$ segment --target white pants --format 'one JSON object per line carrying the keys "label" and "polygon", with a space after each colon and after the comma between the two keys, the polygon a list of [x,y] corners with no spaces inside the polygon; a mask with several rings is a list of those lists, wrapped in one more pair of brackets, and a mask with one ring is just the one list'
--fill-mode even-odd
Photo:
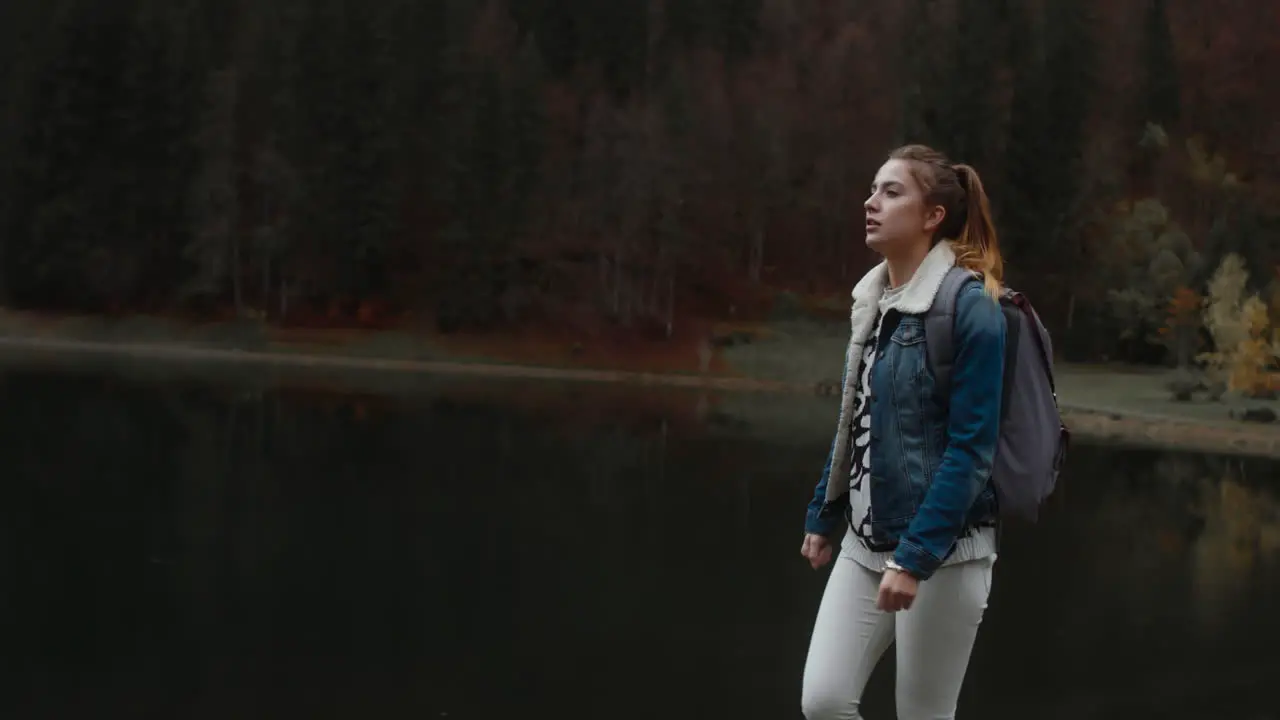
{"label": "white pants", "polygon": [[836,559],[817,615],[804,673],[801,709],[808,720],[858,720],[861,697],[868,678],[888,647],[896,642],[896,703],[898,720],[949,720],[955,717],[956,707],[969,659],[989,596],[995,557],[943,567],[921,584],[911,610],[888,614],[875,608],[882,575],[867,569],[842,552]]}

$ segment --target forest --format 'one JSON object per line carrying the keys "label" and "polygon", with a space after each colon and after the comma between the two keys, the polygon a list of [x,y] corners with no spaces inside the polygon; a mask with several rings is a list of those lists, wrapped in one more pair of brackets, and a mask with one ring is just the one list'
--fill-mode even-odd
{"label": "forest", "polygon": [[838,318],[847,315],[848,289],[875,260],[862,243],[862,201],[875,170],[892,146],[927,142],[980,169],[993,199],[1012,286],[1028,291],[1067,358],[1175,363],[1247,338],[1265,355],[1280,321],[1280,127],[1270,101],[1279,96],[1279,4],[1239,0],[907,0],[897,3],[808,0],[7,0],[0,4],[0,305],[43,312],[252,318],[281,326],[410,326],[441,333],[539,328],[580,333],[626,332],[659,341],[693,320],[766,319],[781,300]]}

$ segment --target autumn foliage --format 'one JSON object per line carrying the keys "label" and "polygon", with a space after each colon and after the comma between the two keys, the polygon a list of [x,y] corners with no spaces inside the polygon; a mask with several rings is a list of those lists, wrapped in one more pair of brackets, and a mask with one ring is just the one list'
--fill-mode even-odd
{"label": "autumn foliage", "polygon": [[1200,327],[1200,313],[1202,305],[1202,297],[1189,287],[1178,287],[1168,304],[1169,327],[1174,328]]}
{"label": "autumn foliage", "polygon": [[1200,356],[1211,375],[1225,384],[1228,389],[1250,397],[1273,395],[1272,371],[1280,355],[1280,348],[1267,304],[1256,294],[1247,294],[1248,274],[1241,257],[1229,253],[1209,283],[1209,293],[1204,302],[1204,322],[1213,338],[1215,349]]}
{"label": "autumn foliage", "polygon": [[780,297],[800,297],[800,306],[838,306],[874,258],[862,244],[860,216],[866,185],[889,149],[908,140],[932,143],[980,169],[993,198],[1011,283],[1032,294],[1065,355],[1169,361],[1184,345],[1160,336],[1199,337],[1186,308],[1225,254],[1238,253],[1252,269],[1280,264],[1273,238],[1280,223],[1280,129],[1269,106],[1280,49],[1270,31],[1280,20],[1275,4],[1189,0],[1122,3],[1093,0],[844,2],[600,0],[360,0],[293,0],[100,3],[13,0],[0,4],[0,257],[0,301],[10,306],[56,311],[230,315],[284,325],[364,327],[695,342],[710,323],[764,320]]}

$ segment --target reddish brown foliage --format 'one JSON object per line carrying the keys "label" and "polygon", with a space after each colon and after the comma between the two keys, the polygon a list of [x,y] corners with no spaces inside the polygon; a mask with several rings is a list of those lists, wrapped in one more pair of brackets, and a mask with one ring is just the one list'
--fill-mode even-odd
{"label": "reddish brown foliage", "polygon": [[1168,308],[1169,322],[1171,327],[1194,327],[1200,324],[1200,315],[1202,308],[1202,297],[1192,289],[1185,287],[1179,287],[1171,299]]}

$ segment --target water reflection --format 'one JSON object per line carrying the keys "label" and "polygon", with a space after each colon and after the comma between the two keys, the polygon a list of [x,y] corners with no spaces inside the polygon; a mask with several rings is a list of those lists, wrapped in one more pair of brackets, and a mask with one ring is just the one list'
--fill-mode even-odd
{"label": "water reflection", "polygon": [[[1149,618],[1151,608],[1170,610],[1179,602],[1189,603],[1188,616],[1197,632],[1214,633],[1249,597],[1247,589],[1257,584],[1257,574],[1275,573],[1280,559],[1280,505],[1270,463],[1247,459],[1159,453],[1090,453],[1088,457],[1075,456],[1067,482],[1077,486],[1088,474],[1099,479],[1089,485],[1095,498],[1078,498],[1071,487],[1065,488],[1075,502],[1056,509],[1059,519],[1095,536],[1088,546],[1096,549],[1091,571],[1098,582],[1125,590],[1119,597],[1106,599],[1134,618]],[[1105,467],[1092,466],[1092,458],[1104,463]],[[1093,518],[1087,527],[1080,527],[1085,518]],[[1181,592],[1171,592],[1171,586],[1182,586]]]}
{"label": "water reflection", "polygon": [[[1280,510],[1273,489],[1247,485],[1245,463],[1223,462],[1222,475],[1216,482],[1201,483],[1194,512],[1204,518],[1204,526],[1191,549],[1190,560],[1197,617],[1203,630],[1220,631],[1224,618],[1238,611],[1238,605],[1255,573],[1274,573],[1280,550]],[[1261,481],[1274,483],[1273,477],[1263,477]]]}
{"label": "water reflection", "polygon": [[[118,374],[11,372],[0,381],[0,428],[9,442],[0,513],[0,641],[6,717],[152,716],[161,717],[497,717],[553,713],[559,717],[797,717],[800,667],[824,575],[811,573],[797,555],[800,513],[828,444],[826,409],[774,397],[722,399],[701,393],[490,383],[437,392],[393,395],[285,391],[252,378],[221,382],[124,380]],[[1040,527],[1007,530],[988,618],[960,710],[965,716],[995,718],[1268,717],[1280,620],[1280,511],[1272,463],[1080,445],[1074,450],[1061,493]],[[871,680],[866,715],[890,718],[892,671],[888,667]]]}

